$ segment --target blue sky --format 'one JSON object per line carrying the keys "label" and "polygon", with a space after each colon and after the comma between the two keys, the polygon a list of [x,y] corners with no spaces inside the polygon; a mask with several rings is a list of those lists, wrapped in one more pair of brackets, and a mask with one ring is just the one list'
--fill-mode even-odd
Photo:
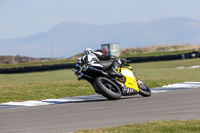
{"label": "blue sky", "polygon": [[200,0],[0,0],[0,39],[3,39],[19,37],[24,37],[32,35],[38,32],[46,32],[54,26],[64,21],[73,22],[85,23],[92,24],[107,24],[129,22],[146,22],[160,19],[168,17],[189,17],[195,19],[200,20],[200,14],[199,16],[200,8]]}

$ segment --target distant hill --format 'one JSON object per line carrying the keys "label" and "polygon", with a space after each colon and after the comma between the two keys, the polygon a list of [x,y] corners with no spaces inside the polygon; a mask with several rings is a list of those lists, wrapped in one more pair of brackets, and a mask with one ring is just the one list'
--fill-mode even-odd
{"label": "distant hill", "polygon": [[81,53],[85,48],[89,47],[95,49],[100,49],[100,44],[109,43],[119,43],[121,48],[127,48],[147,46],[155,45],[170,44],[188,44],[186,43],[195,44],[200,43],[200,21],[189,18],[166,18],[159,20],[150,22],[142,23],[132,23],[110,24],[100,25],[84,24],[69,22],[64,22],[59,24],[55,26],[46,33],[38,33],[32,36],[27,37],[23,38],[16,38],[12,39],[0,40],[0,55],[19,55],[37,57],[69,57],[78,53]]}

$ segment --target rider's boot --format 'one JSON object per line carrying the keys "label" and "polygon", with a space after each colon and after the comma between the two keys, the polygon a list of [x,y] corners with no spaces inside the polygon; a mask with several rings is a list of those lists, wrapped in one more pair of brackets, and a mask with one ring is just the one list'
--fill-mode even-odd
{"label": "rider's boot", "polygon": [[109,74],[111,77],[115,77],[116,78],[120,81],[124,83],[126,80],[124,76],[120,73],[118,69],[119,69],[120,65],[117,61],[114,61],[112,65],[110,71],[109,69]]}
{"label": "rider's boot", "polygon": [[125,81],[125,77],[120,73],[114,71],[110,71],[109,74],[109,75],[118,79],[122,82],[124,83]]}

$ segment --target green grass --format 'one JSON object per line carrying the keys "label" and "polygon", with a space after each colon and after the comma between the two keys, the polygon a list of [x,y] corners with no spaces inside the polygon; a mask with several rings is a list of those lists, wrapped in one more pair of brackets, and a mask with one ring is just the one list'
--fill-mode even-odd
{"label": "green grass", "polygon": [[[64,69],[66,70],[61,70],[44,72],[40,72],[20,74],[0,74],[0,103],[12,101],[38,100],[50,98],[71,97],[81,95],[90,95],[95,93],[92,87],[88,82],[84,81],[78,81],[72,69]],[[199,74],[200,72],[200,68],[192,69],[175,69],[175,67],[184,66],[200,65],[200,58],[196,59],[184,60],[171,61],[151,62],[131,64],[133,65],[133,70],[136,76],[142,80],[152,88],[173,83],[188,81],[193,81],[200,82]]]}
{"label": "green grass", "polygon": [[82,81],[81,82],[75,81],[68,81],[64,82],[59,82],[39,83],[29,83],[25,84],[15,85],[2,86],[1,89],[1,95],[0,99],[1,102],[16,101],[38,100],[40,100],[52,98],[59,98],[69,96],[88,95],[94,94],[94,90],[86,83]]}
{"label": "green grass", "polygon": [[200,120],[193,120],[183,121],[174,120],[170,121],[164,121],[150,122],[138,124],[125,125],[116,127],[105,128],[88,130],[82,130],[74,132],[75,133],[199,133],[200,131]]}
{"label": "green grass", "polygon": [[81,95],[90,95],[95,93],[91,86],[88,82],[84,81],[78,81],[76,77],[71,69],[67,70],[61,70],[57,71],[41,72],[32,73],[18,74],[0,74],[0,103],[12,101],[18,101],[35,100],[39,100],[51,98],[57,98],[69,96],[70,97]]}
{"label": "green grass", "polygon": [[135,75],[147,83],[152,88],[165,85],[180,82],[191,81],[200,81],[199,75],[200,71],[200,68],[194,69],[175,69],[175,67],[183,66],[187,66],[200,65],[200,59],[190,59],[188,60],[181,60],[169,61],[153,62],[149,62],[132,64]]}

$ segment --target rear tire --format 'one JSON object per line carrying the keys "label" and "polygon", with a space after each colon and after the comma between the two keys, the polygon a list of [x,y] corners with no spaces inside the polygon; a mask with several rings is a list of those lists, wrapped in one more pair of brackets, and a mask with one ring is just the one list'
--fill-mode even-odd
{"label": "rear tire", "polygon": [[109,99],[110,100],[116,100],[120,99],[121,95],[121,91],[120,89],[115,83],[108,79],[104,77],[97,77],[94,82],[94,84],[95,90],[96,90],[105,97]]}

